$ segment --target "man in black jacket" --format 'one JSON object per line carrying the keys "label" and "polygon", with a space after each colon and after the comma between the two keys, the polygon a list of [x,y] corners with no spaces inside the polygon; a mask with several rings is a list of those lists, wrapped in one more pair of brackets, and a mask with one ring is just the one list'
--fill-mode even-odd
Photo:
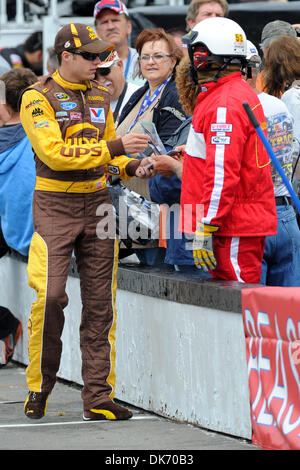
{"label": "man in black jacket", "polygon": [[2,48],[0,51],[0,55],[2,59],[6,61],[7,65],[7,71],[12,68],[18,68],[23,67],[32,69],[37,75],[42,75],[43,71],[43,53],[42,32],[38,31],[29,36],[24,43],[12,48]]}

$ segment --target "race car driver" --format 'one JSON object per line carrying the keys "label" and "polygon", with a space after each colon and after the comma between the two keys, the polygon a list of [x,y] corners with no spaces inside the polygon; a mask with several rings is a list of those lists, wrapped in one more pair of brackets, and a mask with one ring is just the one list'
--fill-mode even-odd
{"label": "race car driver", "polygon": [[99,53],[114,47],[99,39],[93,29],[83,24],[72,23],[63,27],[56,35],[55,48],[60,64],[58,71],[42,79],[24,92],[21,105],[21,121],[34,149],[36,164],[36,182],[33,204],[34,232],[30,248],[28,265],[29,285],[36,291],[37,301],[33,303],[28,326],[29,336],[29,364],[26,371],[26,375],[29,392],[24,408],[26,416],[33,419],[39,419],[45,415],[48,397],[54,386],[60,361],[62,347],[61,338],[64,322],[64,309],[69,301],[65,289],[71,257],[74,250],[81,285],[82,315],[80,330],[80,342],[82,362],[84,420],[127,419],[132,416],[131,411],[113,402],[115,385],[115,346],[116,316],[115,303],[118,244],[114,235],[110,237],[99,231],[106,212],[102,208],[110,207],[111,203],[106,185],[106,174],[112,174],[127,179],[133,176],[148,177],[152,171],[143,168],[148,162],[129,158],[124,155],[143,151],[147,146],[147,136],[138,134],[116,139],[113,117],[110,109],[108,90],[93,81],[97,67],[100,63]]}
{"label": "race car driver", "polygon": [[269,158],[247,116],[242,105],[244,101],[248,102],[262,126],[266,128],[262,107],[255,93],[242,77],[240,69],[246,58],[247,46],[245,33],[237,23],[227,18],[210,18],[199,23],[184,38],[187,43],[191,65],[191,72],[195,80],[201,85],[185,150],[182,179],[181,205],[182,213],[182,230],[187,233],[194,233],[193,251],[195,264],[200,268],[210,272],[214,278],[259,284],[265,237],[276,233],[276,211]]}

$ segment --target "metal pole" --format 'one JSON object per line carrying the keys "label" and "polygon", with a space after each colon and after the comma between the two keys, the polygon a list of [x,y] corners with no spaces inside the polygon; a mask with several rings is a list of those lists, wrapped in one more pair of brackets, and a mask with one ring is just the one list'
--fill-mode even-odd
{"label": "metal pole", "polygon": [[25,24],[24,23],[24,10],[23,1],[21,0],[17,0],[16,3],[16,24],[21,25]]}
{"label": "metal pole", "polygon": [[2,26],[6,25],[7,21],[7,13],[6,4],[6,0],[0,0],[0,26]]}
{"label": "metal pole", "polygon": [[50,3],[50,16],[52,16],[52,18],[57,18],[58,14],[57,16],[57,0],[51,0]]}

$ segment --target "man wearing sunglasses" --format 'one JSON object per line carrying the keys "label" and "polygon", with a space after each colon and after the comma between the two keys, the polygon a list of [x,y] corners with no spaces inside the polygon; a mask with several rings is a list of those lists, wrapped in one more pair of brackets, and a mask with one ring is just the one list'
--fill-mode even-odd
{"label": "man wearing sunglasses", "polygon": [[149,163],[129,158],[124,155],[142,151],[147,147],[147,136],[139,134],[116,138],[113,118],[109,103],[110,97],[107,89],[93,81],[96,70],[100,63],[99,53],[112,48],[111,44],[101,40],[88,25],[71,23],[65,26],[57,33],[54,47],[58,56],[59,68],[54,74],[43,78],[24,92],[21,105],[21,121],[35,152],[36,170],[36,183],[33,202],[34,232],[30,248],[28,265],[29,285],[37,291],[37,301],[33,303],[29,323],[29,363],[26,374],[29,393],[24,408],[26,416],[33,419],[40,419],[45,415],[48,398],[55,384],[62,349],[61,338],[64,322],[63,310],[69,302],[65,289],[71,257],[74,250],[80,280],[82,304],[82,316],[80,330],[80,344],[82,355],[82,374],[84,386],[82,392],[84,420],[127,419],[132,416],[132,412],[113,402],[115,385],[115,341],[116,319],[115,303],[118,244],[113,230],[114,214],[106,183],[107,174],[117,175],[121,178],[128,179],[134,175],[143,177],[151,175],[143,166]]}
{"label": "man wearing sunglasses", "polygon": [[125,81],[123,61],[119,59],[117,52],[115,50],[111,52],[102,53],[108,55],[104,61],[97,67],[96,78],[99,84],[107,88],[111,96],[111,100],[110,105],[113,113],[114,121],[116,121],[121,114],[123,108],[131,96],[139,87],[137,84]]}

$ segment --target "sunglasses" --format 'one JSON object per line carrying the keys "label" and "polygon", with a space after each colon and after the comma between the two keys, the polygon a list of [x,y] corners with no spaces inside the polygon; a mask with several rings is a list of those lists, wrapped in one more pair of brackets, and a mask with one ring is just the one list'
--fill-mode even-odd
{"label": "sunglasses", "polygon": [[96,73],[101,76],[107,76],[111,71],[111,67],[108,67],[104,68],[98,67]]}
{"label": "sunglasses", "polygon": [[70,51],[71,53],[75,55],[79,55],[83,57],[85,60],[92,61],[96,60],[98,57],[100,60],[100,54],[98,53],[94,53],[83,51]]}

